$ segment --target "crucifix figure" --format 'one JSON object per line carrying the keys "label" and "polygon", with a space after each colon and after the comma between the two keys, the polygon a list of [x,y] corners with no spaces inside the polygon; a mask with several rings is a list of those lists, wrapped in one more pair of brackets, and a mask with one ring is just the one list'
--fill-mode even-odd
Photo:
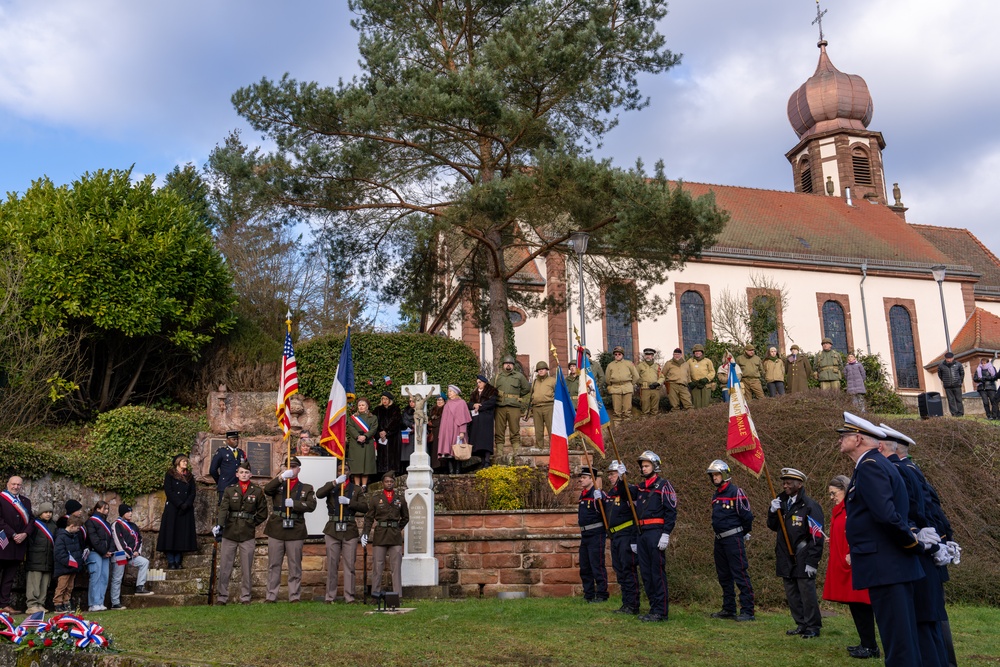
{"label": "crucifix figure", "polygon": [[414,401],[414,434],[422,434],[423,428],[427,423],[426,402],[430,397],[439,395],[432,391],[425,396],[419,393],[410,393],[409,387],[403,387],[403,394]]}
{"label": "crucifix figure", "polygon": [[817,13],[816,17],[812,22],[813,26],[818,24],[819,32],[819,38],[820,42],[825,41],[823,32],[822,27],[822,17],[826,14],[828,10],[821,10],[820,5],[820,1],[816,0],[817,9]]}

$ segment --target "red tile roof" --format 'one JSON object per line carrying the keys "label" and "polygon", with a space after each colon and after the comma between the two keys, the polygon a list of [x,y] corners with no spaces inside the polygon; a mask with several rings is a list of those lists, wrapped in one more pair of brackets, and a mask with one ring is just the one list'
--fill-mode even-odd
{"label": "red tile roof", "polygon": [[[962,360],[975,357],[984,352],[988,356],[1000,350],[1000,318],[986,310],[977,307],[954,338],[952,342],[952,351],[958,360]],[[945,358],[943,353],[925,365],[925,369],[935,367]]]}
{"label": "red tile roof", "polygon": [[991,287],[1000,290],[1000,260],[974,235],[967,229],[912,224],[912,227],[951,259],[952,263],[971,265],[981,276],[976,289]]}
{"label": "red tile roof", "polygon": [[849,207],[843,198],[821,195],[685,182],[682,187],[696,196],[714,192],[718,206],[728,211],[732,218],[717,240],[716,247],[787,253],[927,264],[954,263],[948,256],[887,207],[870,203],[859,198]]}

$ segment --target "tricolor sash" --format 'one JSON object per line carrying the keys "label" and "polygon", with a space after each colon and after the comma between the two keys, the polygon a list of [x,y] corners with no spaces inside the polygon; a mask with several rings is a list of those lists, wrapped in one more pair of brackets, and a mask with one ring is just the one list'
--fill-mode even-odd
{"label": "tricolor sash", "polygon": [[42,521],[36,521],[35,525],[37,529],[41,531],[47,538],[50,542],[50,544],[54,544],[54,539],[52,533]]}
{"label": "tricolor sash", "polygon": [[13,508],[19,513],[26,526],[30,524],[30,518],[20,501],[7,491],[0,492],[0,496],[1,496],[10,503]]}
{"label": "tricolor sash", "polygon": [[357,427],[362,430],[362,432],[366,434],[370,428],[366,422],[357,414],[352,414],[351,418]]}
{"label": "tricolor sash", "polygon": [[114,536],[110,527],[98,514],[95,514],[89,518],[92,520],[95,520],[105,529],[109,536],[113,542]]}

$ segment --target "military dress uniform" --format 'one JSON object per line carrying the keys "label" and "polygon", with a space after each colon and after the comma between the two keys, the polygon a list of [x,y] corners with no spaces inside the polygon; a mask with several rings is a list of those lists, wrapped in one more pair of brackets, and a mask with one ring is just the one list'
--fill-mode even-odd
{"label": "military dress uniform", "polygon": [[[840,353],[835,350],[832,349],[828,350],[823,350],[816,355],[816,365],[817,377],[820,389],[840,391],[842,389],[841,384],[841,380],[843,376],[843,359]],[[823,338],[823,344],[833,344],[830,338]]]}
{"label": "military dress uniform", "polygon": [[[245,452],[237,447],[231,447],[227,444],[216,451],[210,463],[209,473],[216,482],[220,501],[224,493],[236,480],[236,472],[240,465],[247,462],[247,456]],[[238,438],[239,432],[231,431],[227,433],[227,438]]]}
{"label": "military dress uniform", "polygon": [[812,375],[812,367],[808,357],[800,353],[800,349],[798,345],[791,345],[791,354],[785,359],[786,393],[803,392],[809,389],[808,385],[809,379]]}
{"label": "military dress uniform", "polygon": [[[503,451],[506,435],[509,429],[512,449],[516,452],[520,447],[520,420],[522,405],[530,390],[530,386],[524,375],[517,370],[516,364],[511,371],[503,370],[496,375],[493,384],[498,393],[497,407],[494,418],[494,451],[498,454]],[[504,363],[514,364],[513,357],[506,357]]]}
{"label": "military dress uniform", "polygon": [[[632,411],[632,398],[635,384],[639,382],[638,372],[633,362],[623,358],[614,360],[608,364],[605,375],[609,393],[612,399],[614,418],[618,424],[630,418]],[[614,348],[614,352],[624,353],[623,348],[619,346]]]}
{"label": "military dress uniform", "polygon": [[[697,344],[692,349],[692,357],[688,359],[689,374],[692,387],[690,392],[693,406],[696,409],[707,407],[711,404],[712,392],[715,388],[716,369],[711,359],[704,356],[704,346]],[[698,359],[695,352],[702,352],[702,357]]]}
{"label": "military dress uniform", "polygon": [[630,506],[629,497],[626,492],[626,480],[620,476],[617,483],[606,492],[604,500],[611,540],[611,556],[613,569],[622,594],[622,607],[618,610],[623,613],[638,614],[640,605],[637,556],[631,548],[637,544],[638,533],[632,512],[638,489],[635,485],[629,485],[628,490],[633,500],[633,506]]}
{"label": "military dress uniform", "polygon": [[229,598],[229,585],[237,554],[239,556],[241,572],[240,603],[250,603],[251,593],[256,527],[265,522],[268,516],[268,503],[263,489],[255,483],[249,481],[245,486],[237,481],[224,490],[218,508],[217,525],[221,527],[220,564],[219,579],[215,603],[225,605]]}
{"label": "military dress uniform", "polygon": [[636,508],[641,531],[637,540],[637,553],[643,585],[650,604],[650,613],[645,618],[649,620],[666,620],[668,616],[668,585],[665,569],[665,549],[661,550],[658,546],[662,536],[668,536],[673,531],[676,521],[677,495],[671,483],[655,473],[637,485]]}
{"label": "military dress uniform", "polygon": [[746,346],[744,354],[737,356],[735,362],[740,366],[741,372],[741,383],[747,398],[759,399],[764,398],[764,392],[761,382],[761,378],[765,375],[761,358],[755,355],[749,357],[746,352],[755,351],[753,346]]}
{"label": "military dress uniform", "polygon": [[723,603],[720,618],[737,618],[736,596],[734,586],[739,589],[740,618],[754,617],[755,612],[754,595],[748,567],[745,539],[751,532],[754,517],[746,494],[729,479],[715,489],[712,500],[712,528],[715,535],[714,548],[714,559],[718,581],[722,589]]}
{"label": "military dress uniform", "polygon": [[672,409],[691,410],[693,406],[689,385],[691,381],[689,364],[683,358],[679,360],[673,358],[665,363],[661,371],[661,376],[665,382],[669,383],[668,390],[668,396]]}
{"label": "military dress uniform", "polygon": [[408,507],[402,492],[395,489],[391,491],[380,490],[369,501],[362,534],[369,535],[374,531],[371,541],[374,547],[374,565],[373,580],[371,592],[375,595],[381,592],[383,574],[387,557],[390,565],[393,592],[402,595],[401,568],[403,550],[403,530],[409,520]]}
{"label": "military dress uniform", "polygon": [[[858,458],[845,501],[846,511],[846,536],[850,549],[853,586],[855,590],[868,589],[885,654],[885,664],[889,666],[907,666],[922,665],[918,641],[918,631],[914,607],[913,583],[925,575],[918,556],[923,550],[912,532],[906,519],[909,503],[905,483],[896,468],[876,449],[869,449]],[[837,431],[843,434],[859,433],[875,439],[885,438],[885,432],[864,419],[845,412],[845,424]]]}
{"label": "military dress uniform", "polygon": [[[783,579],[786,598],[796,628],[791,633],[810,637],[819,635],[822,625],[822,619],[816,589],[816,575],[823,551],[824,536],[814,536],[810,529],[810,518],[822,528],[824,518],[822,509],[816,501],[807,496],[804,487],[800,489],[793,499],[785,492],[780,493],[781,510],[768,512],[767,522],[768,528],[777,533],[775,542],[776,574]],[[794,469],[784,468],[782,472],[782,479],[798,479],[805,482],[805,475]],[[789,555],[788,547],[780,525],[783,521],[786,527],[788,539],[794,553],[794,558]],[[811,576],[806,570],[807,566],[813,569]]]}
{"label": "military dress uniform", "polygon": [[[338,585],[338,562],[343,566],[344,596],[345,602],[350,603],[355,601],[356,580],[355,565],[360,534],[357,523],[357,515],[367,513],[368,503],[366,495],[357,485],[349,481],[342,486],[330,480],[316,492],[317,499],[326,499],[327,510],[329,519],[323,530],[326,549],[327,575],[325,598],[326,603],[335,601]],[[342,504],[339,499],[343,497],[348,499],[348,503]]]}
{"label": "military dress uniform", "polygon": [[[654,362],[643,359],[635,365],[639,376],[640,392],[640,407],[643,415],[653,415],[658,414],[660,397],[659,365]],[[655,350],[648,348],[643,351],[644,355],[655,355]]]}
{"label": "military dress uniform", "polygon": [[[603,602],[609,598],[605,556],[605,552],[607,533],[599,504],[603,504],[601,499],[595,499],[594,493],[596,489],[592,487],[581,492],[578,504],[578,524],[581,530],[581,540],[579,548],[579,567],[585,600],[589,602]],[[580,475],[592,475],[590,468],[584,467]]]}
{"label": "military dress uniform", "polygon": [[[288,567],[288,593],[290,602],[298,602],[301,596],[302,556],[303,545],[308,533],[305,522],[305,514],[315,510],[317,503],[313,487],[294,478],[286,480],[279,476],[266,483],[263,493],[272,498],[272,510],[265,527],[265,534],[268,538],[268,574],[266,602],[276,602],[280,584],[282,561],[287,555]],[[289,513],[293,523],[293,528],[283,528],[283,520],[286,516],[285,498],[290,485],[293,503]]]}
{"label": "military dress uniform", "polygon": [[[556,383],[556,379],[549,373],[544,377],[537,376],[531,385],[530,398],[530,405],[533,419],[536,447],[542,449],[546,446],[544,436],[547,432],[551,437],[551,430]],[[536,366],[536,372],[543,369],[548,371],[548,364],[544,361],[539,361]]]}

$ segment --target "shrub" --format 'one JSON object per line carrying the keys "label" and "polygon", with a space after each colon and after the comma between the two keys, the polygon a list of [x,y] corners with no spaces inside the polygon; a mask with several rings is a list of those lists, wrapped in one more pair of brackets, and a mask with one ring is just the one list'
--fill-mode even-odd
{"label": "shrub", "polygon": [[865,386],[866,390],[865,400],[868,411],[883,414],[905,414],[907,410],[905,405],[890,383],[882,360],[879,354],[868,355],[862,354],[859,349],[856,354],[858,361],[863,364],[866,374]]}
{"label": "shrub", "polygon": [[[398,395],[403,385],[411,384],[414,371],[426,371],[429,383],[442,385],[455,384],[463,388],[467,397],[479,371],[479,363],[473,351],[462,342],[448,338],[426,334],[398,333],[352,333],[352,346],[356,391],[359,397],[377,398],[386,387],[383,377],[391,378],[390,390]],[[335,375],[344,340],[344,336],[327,336],[308,341],[295,351],[298,363],[300,392],[325,404]]]}
{"label": "shrub", "polygon": [[486,509],[493,510],[517,510],[524,509],[527,504],[527,497],[531,490],[531,483],[535,471],[529,466],[492,466],[476,472],[477,486],[486,496]]}

